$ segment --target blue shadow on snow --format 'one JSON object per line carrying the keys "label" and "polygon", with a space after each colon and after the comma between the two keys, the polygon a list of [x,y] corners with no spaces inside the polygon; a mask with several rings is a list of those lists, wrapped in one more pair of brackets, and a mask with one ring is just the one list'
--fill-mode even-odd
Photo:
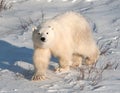
{"label": "blue shadow on snow", "polygon": [[16,65],[15,64],[16,61],[22,61],[27,62],[31,64],[32,64],[32,56],[33,50],[31,49],[29,49],[25,47],[19,47],[12,45],[9,43],[5,41],[1,40],[0,41],[0,68],[3,69],[7,69],[13,72],[17,73],[17,72],[22,74],[27,70]]}
{"label": "blue shadow on snow", "polygon": [[[11,44],[5,41],[1,40],[0,41],[0,68],[3,69],[7,69],[15,73],[19,73],[25,76],[25,78],[30,79],[32,75],[30,76],[27,70],[19,66],[15,65],[15,62],[19,61],[23,61],[28,63],[33,64],[32,61],[33,50],[25,47],[18,47]],[[51,61],[56,62],[58,62],[58,59],[57,59],[53,57],[52,56]],[[49,69],[53,70],[51,69],[53,69],[55,68],[51,65],[50,64]],[[27,71],[27,76],[26,74]]]}

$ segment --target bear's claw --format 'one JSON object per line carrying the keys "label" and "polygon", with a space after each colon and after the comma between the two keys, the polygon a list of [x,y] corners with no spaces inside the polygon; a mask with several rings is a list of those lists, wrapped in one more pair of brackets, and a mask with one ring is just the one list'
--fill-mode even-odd
{"label": "bear's claw", "polygon": [[55,72],[58,73],[65,73],[69,71],[70,69],[71,68],[67,67],[64,68],[59,67],[55,69]]}
{"label": "bear's claw", "polygon": [[32,78],[33,81],[36,81],[41,80],[39,81],[44,80],[47,78],[45,76],[41,75],[34,75]]}

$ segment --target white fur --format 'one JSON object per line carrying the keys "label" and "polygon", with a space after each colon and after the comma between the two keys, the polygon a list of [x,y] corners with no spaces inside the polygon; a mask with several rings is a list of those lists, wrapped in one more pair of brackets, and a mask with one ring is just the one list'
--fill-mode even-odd
{"label": "white fur", "polygon": [[[86,64],[92,64],[96,62],[99,56],[99,51],[94,40],[88,23],[85,19],[84,17],[77,13],[72,12],[69,12],[62,14],[55,17],[50,20],[47,20],[45,23],[41,24],[41,25],[40,29],[34,30],[33,35],[34,51],[34,57],[33,59],[36,71],[37,75],[36,73],[33,77],[33,80],[38,80],[39,78],[45,74],[46,68],[44,68],[44,70],[42,65],[48,65],[48,60],[49,62],[50,55],[52,55],[59,58],[59,61],[60,67],[56,70],[59,71],[59,72],[69,70],[69,67],[72,66],[79,66],[83,63],[82,62],[83,57],[86,58]],[[41,37],[45,37],[45,42],[40,41]],[[36,77],[40,77],[38,78],[36,79]]]}

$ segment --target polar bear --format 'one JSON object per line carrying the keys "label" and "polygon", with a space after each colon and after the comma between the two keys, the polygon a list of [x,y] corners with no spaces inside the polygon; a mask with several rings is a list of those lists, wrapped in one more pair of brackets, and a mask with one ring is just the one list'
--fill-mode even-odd
{"label": "polar bear", "polygon": [[84,63],[89,65],[94,64],[97,60],[99,56],[99,50],[96,44],[90,29],[90,27],[88,23],[84,17],[78,13],[72,12],[67,12],[56,16],[51,19],[44,22],[38,27],[33,29],[33,34],[32,36],[34,47],[33,61],[35,69],[35,73],[32,78],[32,80],[44,80],[46,75],[46,71],[48,67],[51,55],[57,57],[59,60],[59,66],[56,70],[56,72],[64,72],[69,71],[71,66],[73,67],[80,66],[83,62],[83,58],[86,59]]}

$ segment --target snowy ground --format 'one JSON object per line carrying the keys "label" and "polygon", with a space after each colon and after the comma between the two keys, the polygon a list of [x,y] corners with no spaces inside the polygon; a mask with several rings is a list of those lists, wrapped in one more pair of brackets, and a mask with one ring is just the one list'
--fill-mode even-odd
{"label": "snowy ground", "polygon": [[[0,93],[120,93],[120,65],[119,67],[120,61],[120,0],[5,0],[12,4],[12,8],[0,12]],[[78,12],[85,16],[89,22],[93,31],[94,36],[103,54],[101,55],[97,65],[97,70],[101,71],[101,67],[102,68],[106,69],[101,73],[98,76],[96,72],[89,74],[93,76],[94,80],[86,78],[81,78],[79,74],[83,72],[78,69],[76,70],[71,70],[71,72],[65,74],[59,75],[56,74],[52,71],[53,67],[57,66],[57,60],[53,59],[51,60],[49,70],[47,71],[48,79],[44,81],[38,82],[34,82],[30,80],[30,79],[33,74],[33,70],[32,57],[33,49],[31,37],[32,32],[31,29],[33,25],[37,25],[41,22],[42,12],[44,13],[44,18],[47,19],[52,17],[57,14],[62,13],[66,11],[72,11],[70,10]],[[94,78],[96,74],[99,78]]]}

